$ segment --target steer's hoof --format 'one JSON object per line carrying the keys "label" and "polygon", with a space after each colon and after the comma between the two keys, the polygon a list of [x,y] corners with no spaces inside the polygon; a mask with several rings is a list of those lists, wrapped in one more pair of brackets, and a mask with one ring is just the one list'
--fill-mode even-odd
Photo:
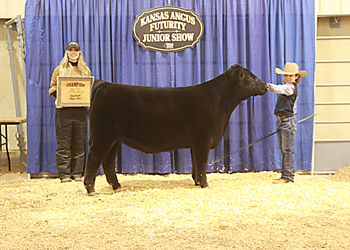
{"label": "steer's hoof", "polygon": [[95,196],[97,194],[95,192],[92,192],[88,193],[88,196]]}
{"label": "steer's hoof", "polygon": [[118,187],[114,189],[113,188],[114,193],[115,193],[121,190],[121,186]]}

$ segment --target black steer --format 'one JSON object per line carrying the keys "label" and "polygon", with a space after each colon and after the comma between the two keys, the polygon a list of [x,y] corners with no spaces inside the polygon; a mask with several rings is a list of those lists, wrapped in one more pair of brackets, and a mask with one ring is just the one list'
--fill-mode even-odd
{"label": "black steer", "polygon": [[134,86],[106,82],[101,80],[95,80],[93,87],[89,114],[90,124],[90,147],[87,158],[84,183],[89,195],[94,195],[95,178],[101,163],[108,182],[116,190],[121,186],[117,179],[115,168],[115,161],[121,142],[135,149],[148,153],[156,153],[190,147],[192,159],[192,177],[195,183],[203,188],[208,186],[206,175],[206,169],[209,151],[218,145],[224,134],[232,112],[239,103],[251,96],[262,95],[267,91],[266,84],[248,70],[238,65],[234,65],[216,78],[195,86],[171,88],[165,88]]}

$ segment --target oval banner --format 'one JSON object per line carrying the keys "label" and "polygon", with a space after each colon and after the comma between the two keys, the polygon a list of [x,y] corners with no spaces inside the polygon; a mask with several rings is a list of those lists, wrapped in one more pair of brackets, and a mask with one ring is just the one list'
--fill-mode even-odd
{"label": "oval banner", "polygon": [[164,6],[142,11],[141,14],[137,15],[133,25],[133,34],[138,44],[142,46],[143,48],[162,52],[174,52],[194,47],[196,43],[198,43],[203,34],[204,28],[203,24],[198,15],[191,10],[173,6]]}

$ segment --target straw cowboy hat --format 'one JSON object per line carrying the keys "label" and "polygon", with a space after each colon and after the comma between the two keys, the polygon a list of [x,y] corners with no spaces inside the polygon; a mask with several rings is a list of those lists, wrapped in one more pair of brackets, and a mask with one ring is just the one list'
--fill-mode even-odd
{"label": "straw cowboy hat", "polygon": [[283,72],[281,69],[277,68],[275,70],[277,74],[289,75],[293,75],[298,74],[300,77],[301,78],[306,76],[307,74],[307,72],[305,70],[299,71],[299,67],[298,66],[296,63],[291,63],[287,62],[284,67],[284,68]]}

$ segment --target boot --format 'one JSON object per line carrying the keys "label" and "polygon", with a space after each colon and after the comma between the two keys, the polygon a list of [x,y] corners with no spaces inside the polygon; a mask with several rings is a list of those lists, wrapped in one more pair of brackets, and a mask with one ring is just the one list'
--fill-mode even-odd
{"label": "boot", "polygon": [[71,158],[67,156],[61,155],[57,153],[56,154],[56,163],[59,176],[59,177],[61,180],[69,178],[70,180],[71,178]]}
{"label": "boot", "polygon": [[85,155],[83,152],[83,154],[72,158],[72,166],[71,171],[72,169],[72,178],[77,181],[81,181],[82,179],[83,172],[84,166],[84,161],[85,157],[83,156]]}

